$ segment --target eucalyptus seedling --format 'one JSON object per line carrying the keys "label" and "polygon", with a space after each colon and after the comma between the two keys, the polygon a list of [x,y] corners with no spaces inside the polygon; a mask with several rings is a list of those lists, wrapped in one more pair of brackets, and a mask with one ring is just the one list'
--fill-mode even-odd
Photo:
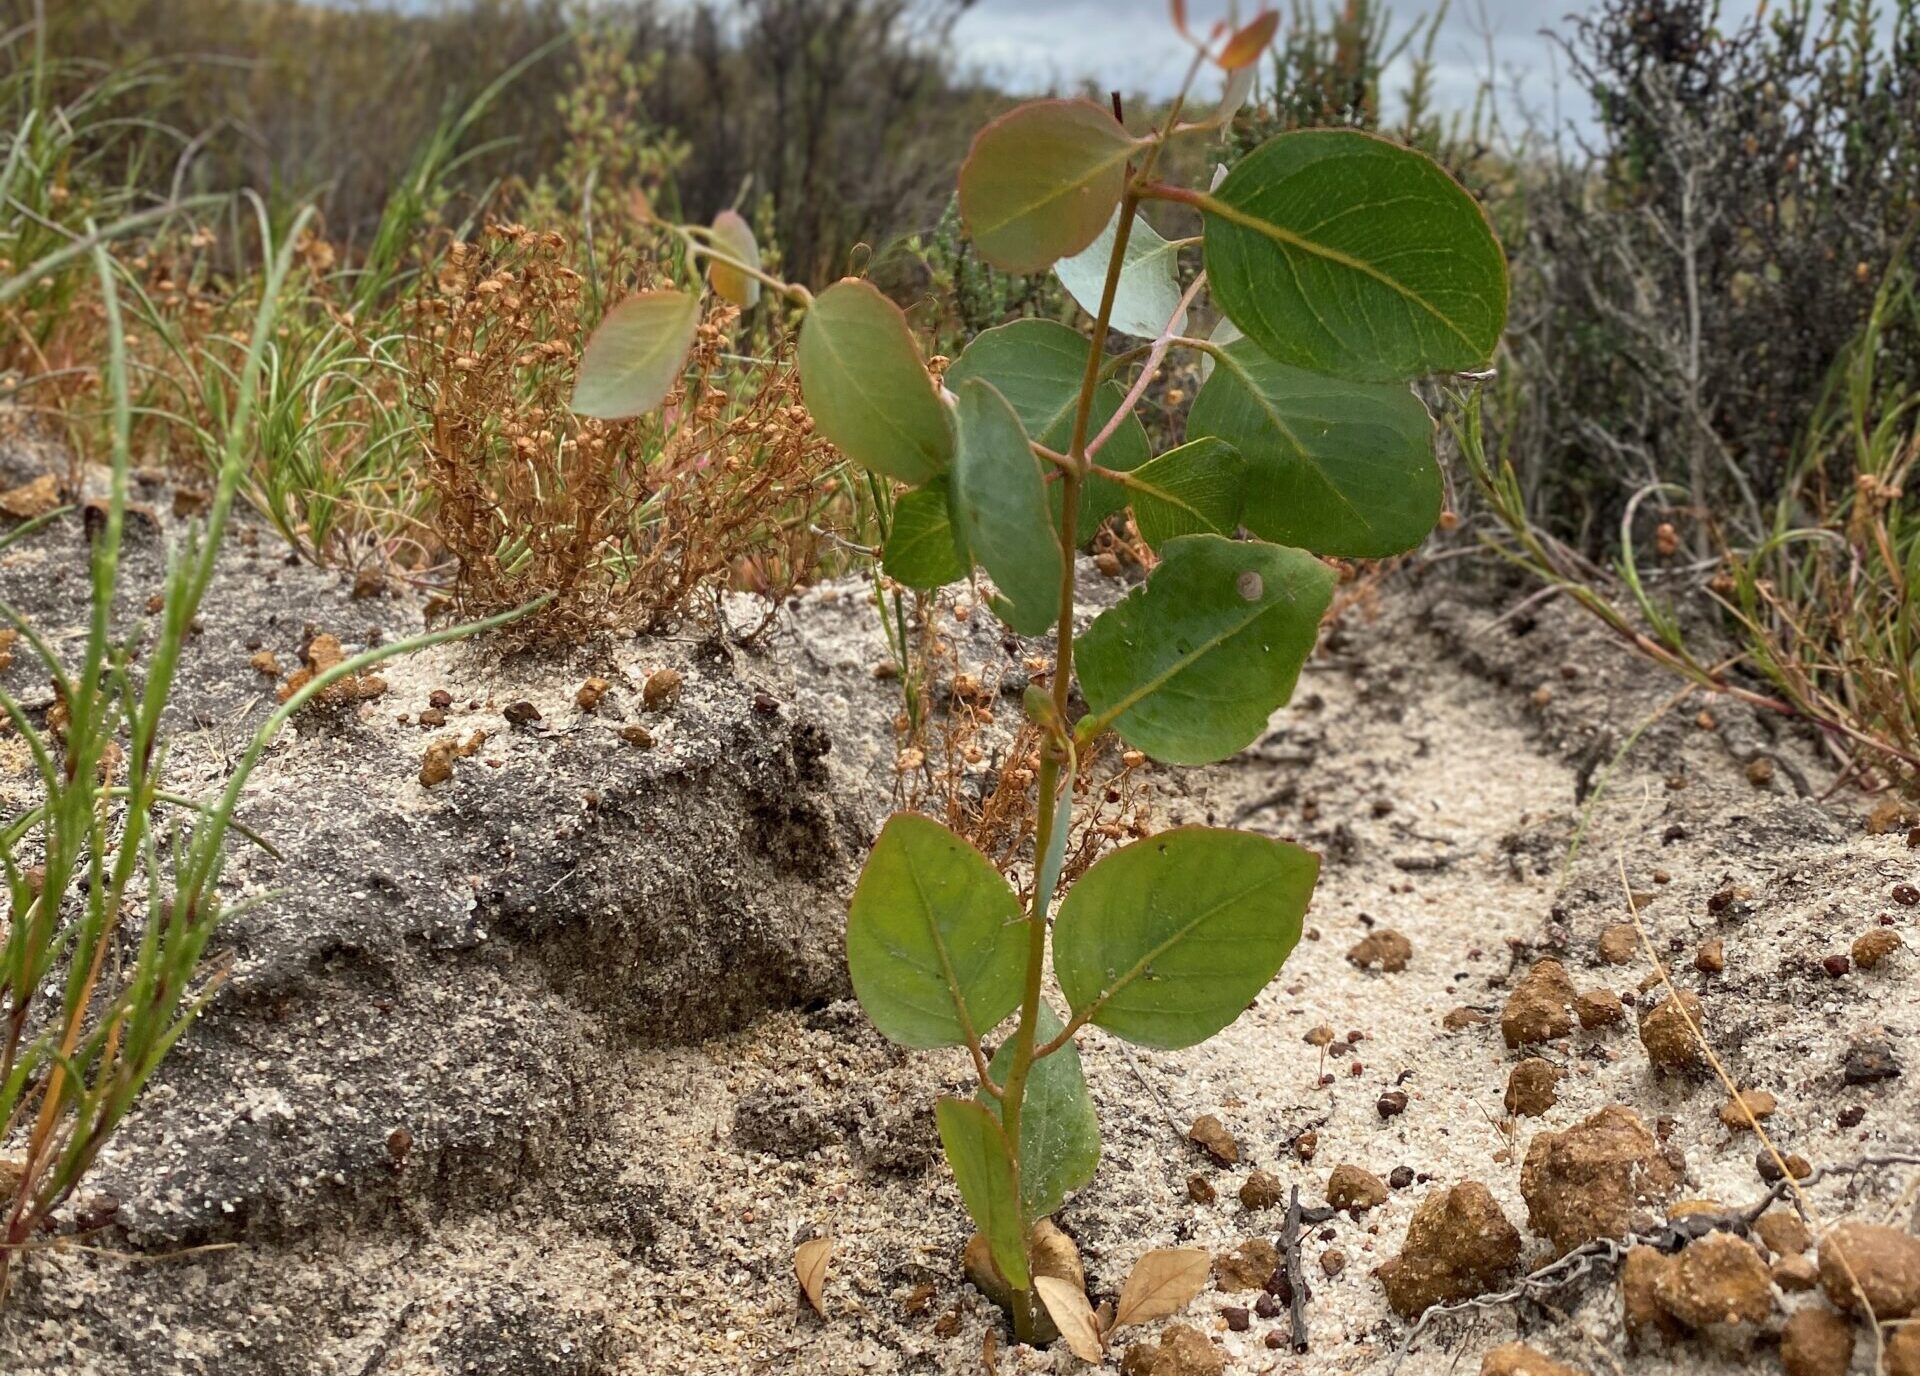
{"label": "eucalyptus seedling", "polygon": [[[1027,712],[1042,735],[1030,901],[969,841],[928,817],[903,812],[886,823],[861,874],[848,914],[847,956],[854,992],[878,1030],[903,1047],[966,1049],[979,1084],[972,1095],[938,1100],[937,1127],[958,1188],[1009,1294],[1018,1336],[1042,1333],[1044,1306],[1078,1351],[1105,1336],[1057,1282],[1037,1286],[1034,1227],[1094,1177],[1101,1142],[1076,1043],[1090,1026],[1144,1048],[1189,1048],[1222,1030],[1255,1000],[1296,945],[1318,873],[1318,856],[1294,844],[1229,829],[1183,826],[1116,848],[1059,893],[1077,764],[1106,731],[1164,764],[1203,765],[1235,755],[1289,699],[1337,580],[1323,557],[1382,557],[1414,548],[1438,520],[1443,494],[1431,417],[1409,384],[1419,377],[1484,370],[1504,328],[1508,287],[1503,253],[1475,200],[1425,155],[1363,132],[1313,129],[1273,137],[1205,190],[1171,185],[1155,174],[1170,141],[1214,135],[1241,101],[1276,21],[1267,13],[1239,32],[1192,35],[1176,2],[1175,25],[1195,50],[1185,91],[1210,61],[1225,71],[1226,97],[1210,115],[1188,120],[1186,93],[1144,134],[1087,100],[1040,100],[1021,105],[980,130],[959,175],[959,211],[980,253],[1003,270],[1055,273],[1093,320],[1089,334],[1046,320],[1020,320],[980,333],[934,385],[902,312],[867,282],[847,278],[814,295],[762,275],[737,233],[682,229],[694,257],[712,259],[715,286],[763,281],[806,308],[797,352],[805,398],[822,432],[854,463],[900,486],[882,565],[900,583],[926,589],[984,570],[990,607],[1012,631],[1057,643],[1048,689],[1028,692]],[[1098,523],[1127,507],[1157,559],[1143,586],[1081,628],[1074,625],[1076,550]],[[1203,354],[1208,372],[1187,416],[1186,443],[1155,454],[1135,409],[1175,348]],[[1138,215],[1153,200],[1197,211],[1198,239],[1165,241]],[[1208,339],[1186,333],[1202,290],[1225,318]],[[664,329],[625,354],[655,368],[680,337]],[[1202,269],[1183,284],[1181,248],[1198,247]],[[1103,346],[1114,330],[1143,342],[1114,357]],[[679,330],[690,317],[645,305]],[[1059,1009],[1046,991],[1049,946]]]}

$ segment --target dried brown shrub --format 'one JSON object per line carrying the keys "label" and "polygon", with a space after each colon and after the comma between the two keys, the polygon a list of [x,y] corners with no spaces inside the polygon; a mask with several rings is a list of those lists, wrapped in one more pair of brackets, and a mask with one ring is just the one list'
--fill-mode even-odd
{"label": "dried brown shrub", "polygon": [[[718,591],[734,586],[779,599],[811,575],[818,561],[824,512],[836,501],[835,454],[812,430],[784,344],[766,361],[735,360],[726,352],[739,312],[717,303],[702,323],[687,377],[656,415],[616,423],[582,418],[568,408],[580,345],[595,315],[590,288],[565,235],[497,224],[477,243],[454,243],[421,304],[412,368],[415,394],[426,411],[424,473],[436,500],[430,519],[438,541],[458,562],[453,599],[464,613],[488,613],[544,595],[553,599],[523,633],[546,640],[575,640],[616,626],[657,630],[691,615],[716,614]],[[648,286],[656,271],[642,259],[606,265],[606,278]]]}

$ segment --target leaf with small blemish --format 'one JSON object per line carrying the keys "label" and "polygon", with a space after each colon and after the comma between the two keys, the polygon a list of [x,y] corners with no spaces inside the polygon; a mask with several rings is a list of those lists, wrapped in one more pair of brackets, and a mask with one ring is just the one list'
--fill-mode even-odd
{"label": "leaf with small blemish", "polygon": [[1180,1249],[1156,1249],[1145,1254],[1136,1264],[1123,1289],[1113,1316],[1112,1328],[1116,1330],[1126,1325],[1146,1323],[1179,1313],[1203,1290],[1207,1282],[1211,1264],[1209,1254],[1203,1249],[1184,1248]]}
{"label": "leaf with small blemish", "polygon": [[1071,1282],[1057,1277],[1041,1275],[1034,1277],[1035,1289],[1067,1345],[1074,1355],[1090,1363],[1099,1363],[1104,1359],[1106,1350],[1095,1314],[1082,1290]]}
{"label": "leaf with small blemish", "polygon": [[818,1315],[825,1317],[824,1285],[832,1250],[832,1237],[824,1236],[801,1243],[794,1253],[794,1269],[805,1298]]}
{"label": "leaf with small blemish", "polygon": [[1207,764],[1229,757],[1259,737],[1272,713],[1288,701],[1332,595],[1335,575],[1325,564],[1300,550],[1203,534],[1170,539],[1161,549],[1162,561],[1143,586],[1096,618],[1082,638],[1077,656],[1080,684],[1093,715],[1136,747],[1169,764]]}

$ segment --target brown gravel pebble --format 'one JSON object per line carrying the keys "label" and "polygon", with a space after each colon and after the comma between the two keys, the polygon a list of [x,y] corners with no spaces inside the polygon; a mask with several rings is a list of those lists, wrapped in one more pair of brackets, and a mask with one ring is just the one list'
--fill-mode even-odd
{"label": "brown gravel pebble", "polygon": [[1586,1376],[1579,1369],[1558,1361],[1524,1343],[1514,1342],[1496,1347],[1485,1354],[1479,1376]]}
{"label": "brown gravel pebble", "polygon": [[1383,1120],[1405,1113],[1409,1103],[1409,1097],[1405,1092],[1396,1090],[1383,1093],[1377,1101],[1376,1110]]}
{"label": "brown gravel pebble", "polygon": [[1637,1114],[1624,1106],[1610,1105],[1563,1132],[1539,1132],[1530,1142],[1521,1172],[1520,1191],[1528,1205],[1530,1226],[1562,1253],[1599,1237],[1624,1237],[1652,1220],[1651,1209],[1664,1202],[1677,1183],[1676,1173]]}
{"label": "brown gravel pebble", "polygon": [[1863,970],[1871,970],[1904,946],[1899,933],[1884,927],[1874,927],[1853,941],[1850,952],[1853,963]]}
{"label": "brown gravel pebble", "polygon": [[1773,1311],[1772,1279],[1758,1252],[1749,1243],[1727,1232],[1713,1232],[1685,1247],[1677,1256],[1677,1263],[1655,1279],[1655,1297],[1662,1307],[1689,1328],[1703,1328],[1716,1323],[1757,1324],[1764,1322]]}
{"label": "brown gravel pebble", "polygon": [[602,677],[588,677],[577,690],[575,699],[577,707],[584,712],[594,711],[610,687],[609,682]]}
{"label": "brown gravel pebble", "polygon": [[1792,1256],[1807,1251],[1812,1245],[1811,1235],[1805,1223],[1798,1214],[1787,1208],[1775,1208],[1762,1215],[1753,1225],[1753,1232],[1768,1249],[1777,1256]]}
{"label": "brown gravel pebble", "polygon": [[1742,1111],[1741,1104],[1745,1104],[1753,1118],[1764,1120],[1772,1116],[1777,1110],[1777,1101],[1774,1095],[1764,1090],[1748,1089],[1740,1092],[1738,1101],[1732,1098],[1723,1103],[1718,1111],[1719,1120],[1728,1128],[1737,1131],[1750,1131],[1751,1125],[1747,1113]]}
{"label": "brown gravel pebble", "polygon": [[1625,1009],[1618,995],[1608,989],[1596,989],[1580,995],[1575,999],[1574,1010],[1582,1029],[1590,1030],[1618,1025],[1625,1020]]}
{"label": "brown gravel pebble", "polygon": [[1628,923],[1615,923],[1604,928],[1597,941],[1596,952],[1602,962],[1609,965],[1623,965],[1632,962],[1638,949],[1638,937],[1635,927]]}
{"label": "brown gravel pebble", "polygon": [[650,711],[663,711],[678,701],[683,685],[683,677],[678,671],[664,667],[649,674],[644,683],[642,693],[644,707]]}
{"label": "brown gravel pebble", "polygon": [[1459,1031],[1486,1024],[1491,1021],[1490,1015],[1479,1010],[1464,1006],[1460,1006],[1449,1011],[1442,1019],[1443,1029],[1450,1031]]}
{"label": "brown gravel pebble", "polygon": [[1622,1261],[1619,1280],[1622,1299],[1624,1323],[1630,1343],[1637,1344],[1656,1336],[1672,1341],[1684,1336],[1685,1329],[1659,1302],[1658,1291],[1677,1264],[1677,1259],[1645,1245],[1632,1247]]}
{"label": "brown gravel pebble", "polygon": [[1388,1197],[1388,1188],[1378,1177],[1351,1163],[1343,1163],[1334,1169],[1329,1179],[1326,1192],[1327,1201],[1332,1207],[1342,1210],[1366,1210],[1385,1203]]}
{"label": "brown gravel pebble", "polygon": [[1536,964],[1510,995],[1501,1018],[1502,1033],[1507,1046],[1513,1049],[1567,1035],[1572,1030],[1573,1020],[1570,1010],[1577,996],[1565,967],[1558,960],[1544,959]]}
{"label": "brown gravel pebble", "polygon": [[[1780,1165],[1775,1162],[1773,1154],[1763,1149],[1756,1157],[1756,1169],[1762,1180],[1770,1184],[1775,1183],[1783,1178]],[[1786,1174],[1796,1180],[1804,1179],[1813,1172],[1810,1164],[1802,1155],[1789,1153],[1782,1158]]]}
{"label": "brown gravel pebble", "polygon": [[1249,1331],[1251,1324],[1251,1315],[1248,1308],[1241,1306],[1225,1306],[1220,1311],[1221,1315],[1230,1331],[1243,1333]]}
{"label": "brown gravel pebble", "polygon": [[1264,1238],[1253,1238],[1242,1242],[1232,1250],[1215,1258],[1214,1271],[1217,1284],[1223,1292],[1231,1293],[1261,1289],[1279,1266],[1279,1254],[1273,1242]]}
{"label": "brown gravel pebble", "polygon": [[1173,1323],[1163,1331],[1157,1348],[1146,1342],[1130,1344],[1120,1366],[1123,1376],[1224,1376],[1225,1356],[1198,1328],[1182,1323]]}
{"label": "brown gravel pebble", "polygon": [[1703,1010],[1698,996],[1689,991],[1683,990],[1652,1008],[1641,1021],[1640,1036],[1651,1063],[1657,1071],[1680,1071],[1692,1069],[1701,1064],[1700,1046],[1692,1028],[1703,1026]]}
{"label": "brown gravel pebble", "polygon": [[1820,1307],[1809,1307],[1798,1311],[1788,1318],[1781,1331],[1781,1357],[1785,1376],[1844,1376],[1851,1364],[1855,1342],[1853,1325],[1841,1315]]}
{"label": "brown gravel pebble", "polygon": [[1220,1165],[1229,1166],[1236,1164],[1239,1159],[1238,1145],[1231,1133],[1216,1116],[1209,1114],[1196,1119],[1189,1130],[1188,1139],[1201,1147]]}
{"label": "brown gravel pebble", "polygon": [[1347,1264],[1346,1254],[1338,1248],[1330,1248],[1320,1255],[1320,1264],[1325,1274],[1330,1277],[1336,1276],[1344,1270]]}
{"label": "brown gravel pebble", "polygon": [[1377,1274],[1396,1313],[1411,1319],[1432,1305],[1479,1295],[1497,1286],[1512,1272],[1522,1252],[1521,1238],[1483,1183],[1469,1180],[1443,1192],[1429,1194],[1414,1211],[1401,1252],[1378,1268]]}
{"label": "brown gravel pebble", "polygon": [[1300,1133],[1292,1142],[1292,1149],[1296,1157],[1303,1162],[1311,1162],[1317,1151],[1318,1143],[1317,1132],[1309,1129]]}
{"label": "brown gravel pebble", "polygon": [[1563,1073],[1559,1067],[1541,1057],[1528,1057],[1515,1065],[1510,1075],[1504,1098],[1505,1109],[1509,1115],[1536,1116],[1543,1114],[1557,1102],[1557,1085]]}
{"label": "brown gravel pebble", "polygon": [[1240,1202],[1247,1210],[1256,1211],[1272,1208],[1282,1202],[1285,1197],[1285,1187],[1280,1179],[1268,1171],[1256,1169],[1249,1176],[1239,1191]]}
{"label": "brown gravel pebble", "polygon": [[1845,976],[1850,972],[1851,964],[1849,957],[1843,954],[1833,954],[1824,958],[1821,963],[1826,974],[1837,979]]}
{"label": "brown gravel pebble", "polygon": [[1786,1293],[1804,1293],[1813,1289],[1818,1283],[1818,1268],[1814,1260],[1803,1253],[1795,1253],[1779,1257],[1773,1264],[1770,1271],[1774,1284]]}
{"label": "brown gravel pebble", "polygon": [[1360,969],[1377,968],[1383,972],[1394,973],[1405,970],[1412,956],[1412,945],[1407,937],[1393,929],[1383,928],[1371,932],[1348,950],[1346,959]]}
{"label": "brown gravel pebble", "polygon": [[1894,1330],[1885,1347],[1886,1376],[1920,1376],[1920,1325],[1906,1325]]}
{"label": "brown gravel pebble", "polygon": [[618,731],[623,741],[640,748],[651,748],[655,742],[652,733],[646,728],[638,724],[627,724]]}
{"label": "brown gravel pebble", "polygon": [[1694,958],[1694,968],[1701,973],[1715,974],[1723,972],[1726,966],[1725,944],[1723,938],[1713,937],[1702,943]]}
{"label": "brown gravel pebble", "polygon": [[1189,1197],[1194,1203],[1205,1205],[1214,1203],[1218,1197],[1215,1188],[1204,1176],[1193,1174],[1187,1179],[1187,1189]]}
{"label": "brown gravel pebble", "polygon": [[1861,1297],[1852,1283],[1856,1278],[1874,1315],[1881,1321],[1909,1318],[1920,1312],[1920,1238],[1893,1227],[1860,1223],[1845,1223],[1835,1226],[1821,1242],[1819,1256],[1821,1284],[1832,1304],[1848,1313],[1862,1316]]}

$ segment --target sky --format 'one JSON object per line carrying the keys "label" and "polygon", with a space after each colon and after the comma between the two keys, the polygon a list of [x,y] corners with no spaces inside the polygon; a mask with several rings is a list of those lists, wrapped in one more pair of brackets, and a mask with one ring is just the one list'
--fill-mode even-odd
{"label": "sky", "polygon": [[[1083,77],[1098,74],[1102,87],[1170,96],[1184,74],[1188,51],[1172,42],[1167,0],[977,0],[957,25],[955,36],[962,57],[995,83],[1018,92],[1074,88]],[[1564,28],[1563,16],[1590,8],[1590,0],[1453,0],[1434,49],[1436,99],[1443,109],[1468,108],[1487,70],[1489,34],[1504,113],[1510,117],[1528,110],[1549,125],[1588,126],[1591,116],[1584,97],[1564,80],[1565,65],[1541,29]],[[1431,0],[1385,0],[1395,36],[1437,7]],[[1191,22],[1198,27],[1227,12],[1229,0],[1187,0]],[[1726,0],[1722,11],[1727,23],[1751,14],[1755,0]],[[1390,114],[1406,77],[1404,60],[1386,79]],[[1254,12],[1255,0],[1241,0],[1242,14]]]}

